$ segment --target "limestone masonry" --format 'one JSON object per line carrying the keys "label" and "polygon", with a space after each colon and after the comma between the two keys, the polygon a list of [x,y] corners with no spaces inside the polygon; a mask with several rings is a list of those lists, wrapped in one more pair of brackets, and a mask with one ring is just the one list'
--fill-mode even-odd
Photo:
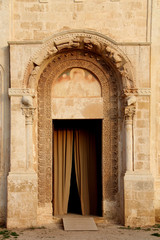
{"label": "limestone masonry", "polygon": [[[75,172],[82,213],[83,206],[88,206],[84,197],[83,188],[87,185],[89,194],[93,191],[94,197],[88,196],[90,204],[96,199],[96,216],[128,226],[148,226],[160,221],[160,66],[160,0],[0,0],[0,224],[6,224],[8,228],[19,227],[32,227],[54,222],[62,215],[56,215],[56,200],[58,195],[57,191],[62,192],[62,202],[67,190],[64,170],[68,165],[68,161],[64,164],[56,166],[56,149],[59,149],[54,134],[56,127],[61,122],[74,123],[79,130],[79,123],[89,122],[95,133],[95,143],[87,131],[89,142],[87,151],[90,160],[84,160],[88,170],[81,165],[78,173],[75,156],[75,145],[72,156],[75,166]],[[93,183],[88,172],[86,176],[84,171],[91,171],[91,177],[95,168],[97,181]],[[72,178],[69,176],[70,191],[67,196],[68,212],[71,195]],[[97,165],[93,166],[93,148]],[[78,203],[74,199],[74,203],[77,208],[74,213],[78,214]],[[58,151],[59,156],[66,151],[62,148]],[[89,216],[94,212],[91,208]]]}

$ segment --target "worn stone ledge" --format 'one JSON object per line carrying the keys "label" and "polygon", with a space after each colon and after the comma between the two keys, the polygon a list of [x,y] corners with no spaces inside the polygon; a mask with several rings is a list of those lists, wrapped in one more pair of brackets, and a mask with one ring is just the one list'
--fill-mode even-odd
{"label": "worn stone ledge", "polygon": [[34,98],[35,94],[35,91],[33,89],[25,88],[21,89],[13,88],[9,88],[8,91],[8,95],[11,96],[33,96]]}

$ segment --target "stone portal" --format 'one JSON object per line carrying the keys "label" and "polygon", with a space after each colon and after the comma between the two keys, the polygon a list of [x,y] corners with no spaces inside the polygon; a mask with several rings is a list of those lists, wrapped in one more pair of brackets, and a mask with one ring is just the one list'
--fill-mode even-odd
{"label": "stone portal", "polygon": [[[52,136],[53,130],[52,120],[69,119],[96,119],[102,121],[102,154],[101,158],[102,180],[102,216],[108,220],[120,221],[128,225],[144,224],[153,225],[154,221],[153,194],[153,180],[149,172],[144,174],[142,180],[135,170],[134,146],[135,128],[134,122],[136,111],[137,96],[143,92],[136,89],[132,66],[129,59],[117,46],[114,42],[107,38],[96,33],[92,32],[85,33],[80,31],[76,32],[71,31],[54,37],[45,42],[42,46],[32,57],[28,63],[25,71],[23,80],[15,87],[14,77],[11,82],[12,87],[9,91],[11,106],[11,154],[10,159],[11,163],[10,172],[8,178],[8,190],[7,223],[8,227],[28,227],[53,222],[54,202],[53,187],[54,181],[53,146],[54,144]],[[142,206],[146,200],[146,196],[150,196],[147,202],[147,207],[148,215],[137,206]],[[140,198],[136,199],[137,204],[135,204],[135,198],[142,187],[143,193]],[[20,46],[16,45],[11,54],[17,55],[16,47],[20,50]],[[17,126],[21,130],[17,131]],[[27,44],[25,47],[27,52]]]}

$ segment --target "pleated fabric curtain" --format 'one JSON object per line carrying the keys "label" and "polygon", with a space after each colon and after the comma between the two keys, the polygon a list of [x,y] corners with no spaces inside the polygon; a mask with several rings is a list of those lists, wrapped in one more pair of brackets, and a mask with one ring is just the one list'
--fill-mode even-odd
{"label": "pleated fabric curtain", "polygon": [[72,167],[72,160],[73,146],[74,148],[74,153],[75,169],[77,185],[79,195],[81,204],[82,215],[97,215],[97,180],[96,157],[96,139],[94,129],[75,129],[74,131],[70,129],[55,129],[54,132],[54,215],[62,215],[67,213],[68,204],[70,191],[71,171]]}
{"label": "pleated fabric curtain", "polygon": [[96,145],[95,140],[96,142],[95,136],[94,129],[88,129],[90,130],[84,129],[79,129],[81,130],[76,130],[74,134],[74,149],[75,167],[78,190],[81,202],[81,206],[82,214],[85,215],[96,215],[97,213],[97,184],[96,153]]}
{"label": "pleated fabric curtain", "polygon": [[69,196],[70,190],[70,185],[71,171],[72,163],[73,143],[73,130],[67,129],[57,129],[59,130],[54,130],[54,214],[57,215],[62,215],[67,213]]}

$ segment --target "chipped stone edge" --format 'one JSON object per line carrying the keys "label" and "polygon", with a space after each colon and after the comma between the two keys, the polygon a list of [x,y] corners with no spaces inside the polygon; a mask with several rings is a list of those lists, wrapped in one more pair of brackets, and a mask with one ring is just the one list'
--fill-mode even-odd
{"label": "chipped stone edge", "polygon": [[35,95],[35,91],[33,89],[27,88],[20,89],[16,88],[9,88],[8,91],[8,95],[11,96],[30,96],[34,97]]}

